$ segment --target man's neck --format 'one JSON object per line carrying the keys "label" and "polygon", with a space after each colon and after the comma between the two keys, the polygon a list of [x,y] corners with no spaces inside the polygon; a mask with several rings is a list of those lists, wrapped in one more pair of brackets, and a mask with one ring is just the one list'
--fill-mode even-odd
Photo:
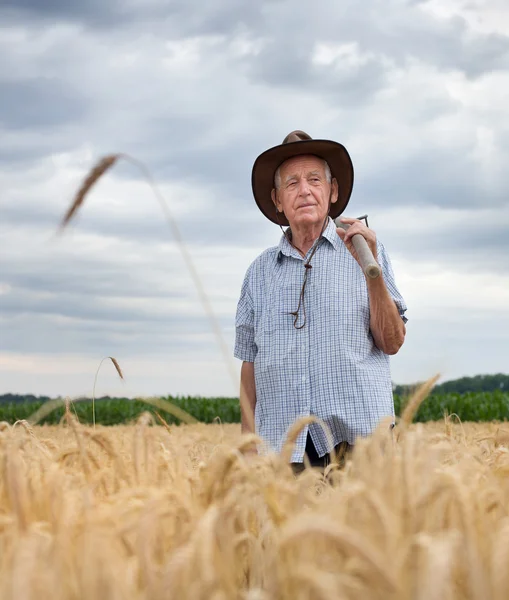
{"label": "man's neck", "polygon": [[291,227],[291,235],[292,245],[294,246],[305,256],[314,243],[320,236],[324,227],[322,222],[320,224],[309,227],[303,228]]}

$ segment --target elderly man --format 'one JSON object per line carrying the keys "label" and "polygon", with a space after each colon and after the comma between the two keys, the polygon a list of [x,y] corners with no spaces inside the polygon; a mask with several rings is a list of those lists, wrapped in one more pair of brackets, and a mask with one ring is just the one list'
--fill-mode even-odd
{"label": "elderly man", "polygon": [[[396,286],[389,257],[374,231],[357,219],[342,218],[348,229],[337,228],[333,220],[342,214],[349,201],[353,185],[353,166],[347,150],[337,142],[313,139],[303,131],[293,131],[280,144],[262,153],[255,161],[252,173],[253,194],[261,213],[284,230],[279,245],[265,250],[249,267],[245,276],[237,309],[235,355],[241,362],[242,432],[254,432],[264,439],[270,449],[280,452],[290,426],[301,417],[314,415],[327,423],[335,448],[329,447],[323,428],[317,423],[306,426],[297,440],[291,461],[297,472],[302,466],[305,452],[313,466],[324,466],[331,451],[351,448],[357,437],[369,435],[385,417],[394,415],[389,356],[398,352],[405,339],[406,305]],[[368,280],[361,268],[351,240],[354,234],[362,234],[381,268],[381,276]]]}

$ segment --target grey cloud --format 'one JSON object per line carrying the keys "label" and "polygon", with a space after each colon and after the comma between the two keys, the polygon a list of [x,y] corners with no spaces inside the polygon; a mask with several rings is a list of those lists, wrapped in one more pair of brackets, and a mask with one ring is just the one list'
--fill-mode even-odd
{"label": "grey cloud", "polygon": [[[69,347],[87,349],[99,335],[105,344],[119,336],[127,343],[135,344],[137,351],[153,346],[149,342],[150,337],[168,338],[178,341],[183,336],[189,338],[189,344],[201,344],[200,339],[193,341],[196,336],[210,336],[210,325],[183,260],[172,251],[166,258],[160,248],[155,252],[144,244],[140,258],[133,261],[116,254],[91,258],[66,255],[69,244],[62,241],[61,249],[55,244],[51,253],[46,247],[39,248],[39,255],[20,256],[14,253],[0,263],[0,312],[4,317],[2,332],[2,349],[15,351],[21,343],[35,351],[31,338],[42,336],[30,324],[40,318],[44,332],[51,337],[50,345],[58,345],[59,337],[76,335]],[[216,316],[225,332],[232,326],[231,316],[216,308]],[[220,289],[206,289],[212,303],[224,301],[224,292]],[[37,244],[32,244],[31,252],[38,249]]]}
{"label": "grey cloud", "polygon": [[2,207],[0,212],[3,222],[13,226],[22,226],[28,228],[44,228],[49,230],[52,228],[56,231],[59,223],[63,217],[63,211],[57,211],[56,207],[52,206],[48,207],[41,204],[36,204],[35,198],[28,201],[7,203]]}
{"label": "grey cloud", "polygon": [[458,273],[509,275],[509,263],[503,258],[509,256],[509,228],[507,224],[494,223],[485,228],[481,223],[478,227],[467,228],[463,227],[453,227],[433,233],[434,224],[429,222],[429,232],[424,231],[419,235],[405,232],[405,223],[401,222],[400,232],[393,234],[388,242],[391,248],[397,248],[398,254],[407,259],[413,260],[417,263],[422,260],[434,261]]}
{"label": "grey cloud", "polygon": [[2,100],[0,104],[0,125],[8,129],[20,130],[47,127],[62,126],[69,122],[81,119],[87,114],[87,103],[85,98],[73,90],[63,81],[55,78],[39,77],[40,78],[24,81],[0,81],[0,96]]}
{"label": "grey cloud", "polygon": [[[303,51],[315,41],[342,42],[357,42],[362,50],[380,54],[402,64],[410,57],[420,58],[446,69],[459,69],[471,77],[478,77],[488,70],[505,69],[509,66],[509,37],[498,34],[483,34],[470,31],[465,20],[460,17],[438,20],[420,9],[420,3],[385,2],[382,10],[379,2],[367,3],[360,12],[357,3],[351,1],[338,4],[332,0],[323,2],[319,11],[310,11],[307,6],[279,0],[267,0],[260,2],[225,0],[219,4],[204,4],[196,11],[184,0],[163,1],[146,5],[142,2],[128,4],[117,1],[101,2],[95,0],[79,3],[65,2],[61,0],[39,3],[34,0],[3,0],[4,16],[10,15],[12,20],[30,18],[51,21],[65,20],[84,23],[98,29],[131,29],[141,34],[148,28],[162,37],[177,39],[198,35],[230,35],[241,32],[267,40],[266,49],[254,61],[253,73],[273,83],[282,70],[286,80],[292,75],[296,86],[309,80],[306,65],[302,59]],[[303,70],[291,72],[292,66]]]}
{"label": "grey cloud", "polygon": [[[276,226],[267,226],[263,216],[255,205],[254,200],[245,194],[239,198],[228,196],[214,202],[201,212],[178,218],[177,223],[186,244],[211,247],[218,246],[255,245],[259,242],[264,230],[271,228],[274,232],[274,240],[279,235]],[[121,206],[116,214],[102,217],[96,213],[90,217],[87,211],[87,206],[83,206],[78,217],[68,226],[68,230],[112,237],[122,240],[164,244],[176,241],[162,214],[153,214],[136,218],[123,216]],[[64,211],[59,211],[54,207],[45,208],[42,204],[27,212],[27,204],[10,204],[1,209],[0,213],[5,224],[23,229],[27,234],[31,231],[45,231],[48,242],[53,238],[63,217]],[[152,201],[149,190],[146,195]],[[167,202],[171,209],[171,199]]]}
{"label": "grey cloud", "polygon": [[[403,7],[400,2],[385,2],[382,9],[380,2],[373,2],[363,5],[363,10],[359,11],[357,3],[350,1],[339,4],[330,0],[322,4],[319,11],[309,12],[307,5],[298,5],[282,2],[270,6],[265,12],[264,36],[273,40],[283,40],[278,50],[286,50],[275,60],[282,61],[286,60],[291,72],[292,62],[292,47],[298,50],[302,45],[307,46],[311,40],[344,44],[357,43],[361,51],[374,53],[383,56],[403,67],[412,57],[430,63],[446,70],[455,69],[463,71],[470,77],[477,77],[490,70],[505,70],[509,65],[509,37],[498,34],[484,34],[471,32],[464,19],[457,17],[446,19],[437,19],[423,12],[417,7]],[[264,67],[270,71],[269,61],[277,56],[273,54],[259,56],[260,66],[257,72],[264,73]],[[302,80],[298,71],[293,73],[295,85],[299,86]]]}
{"label": "grey cloud", "polygon": [[452,379],[467,374],[507,372],[507,331],[501,325],[507,317],[503,312],[496,315],[489,314],[485,307],[480,307],[478,311],[467,311],[457,308],[444,310],[443,318],[437,318],[428,315],[424,318],[414,312],[408,324],[406,340],[400,355],[392,358],[394,380],[419,381],[440,373],[443,379]]}
{"label": "grey cloud", "polygon": [[9,9],[13,11],[22,11],[43,17],[64,18],[70,16],[83,15],[97,13],[103,10],[115,11],[123,3],[114,1],[104,2],[97,0],[86,0],[80,3],[68,2],[65,0],[45,0],[41,1],[35,0],[3,0],[1,5],[4,10]]}
{"label": "grey cloud", "polygon": [[[78,144],[83,143],[83,126],[82,121],[68,122],[65,126],[61,123],[56,123],[52,127],[48,122],[43,122],[42,117],[38,128],[30,130],[26,128],[12,128],[0,129],[0,165],[12,172],[22,172],[53,153],[61,153],[72,152]],[[6,119],[9,120],[9,114]]]}
{"label": "grey cloud", "polygon": [[[63,348],[69,353],[84,351],[98,352],[105,347],[129,353],[157,351],[175,344],[182,349],[198,350],[206,346],[208,352],[213,351],[217,344],[209,322],[195,294],[187,298],[187,315],[172,304],[172,300],[181,296],[178,289],[167,289],[165,294],[141,296],[135,285],[130,289],[119,290],[118,297],[111,296],[108,290],[103,296],[97,289],[101,289],[102,278],[89,276],[85,280],[91,288],[97,290],[94,295],[82,292],[68,271],[71,284],[66,286],[64,282],[45,277],[41,279],[26,277],[19,283],[12,277],[10,292],[0,295],[0,313],[2,317],[0,324],[3,351],[18,351],[29,348],[31,352],[61,352]],[[230,317],[218,314],[217,318],[224,333],[231,331],[232,325]],[[112,275],[113,282],[121,282],[121,276],[117,273]],[[75,280],[84,276],[80,271],[76,270]],[[143,304],[136,303],[139,299],[144,300]],[[151,304],[155,299],[158,305]]]}
{"label": "grey cloud", "polygon": [[[8,168],[12,169],[18,166],[26,167],[29,164],[40,159],[44,155],[47,150],[47,144],[44,144],[44,148],[39,149],[34,146],[13,148],[5,144],[5,141],[1,147],[0,145],[0,167]],[[71,150],[71,145],[70,143],[67,149]]]}
{"label": "grey cloud", "polygon": [[362,39],[366,47],[394,58],[401,64],[413,57],[427,62],[445,70],[460,70],[470,77],[478,77],[487,71],[504,70],[509,66],[509,37],[498,34],[484,34],[470,31],[465,20],[459,16],[446,19],[437,19],[419,11],[399,11],[397,2],[390,11],[389,9],[387,18],[381,20],[386,27],[378,27],[372,9],[368,27],[362,27],[357,13],[354,31],[359,27]]}
{"label": "grey cloud", "polygon": [[[380,157],[380,166],[363,178],[361,168],[355,183],[355,194],[363,200],[391,206],[403,205],[444,206],[462,209],[471,208],[506,207],[509,188],[507,181],[498,181],[493,189],[488,189],[478,161],[472,155],[472,145],[468,139],[454,147],[436,142],[431,144],[424,138],[422,148],[417,152],[409,153],[405,156],[398,152],[396,157],[388,163],[385,157]],[[397,137],[393,141],[397,145]],[[389,146],[387,154],[391,151]]]}
{"label": "grey cloud", "polygon": [[[46,22],[64,21],[79,23],[99,29],[117,29],[136,26],[141,31],[149,24],[152,29],[160,29],[173,36],[205,34],[209,33],[220,34],[228,32],[241,25],[252,26],[260,23],[260,17],[264,3],[251,2],[247,0],[224,0],[220,3],[202,3],[198,9],[184,0],[162,0],[146,5],[142,0],[127,3],[120,0],[88,0],[81,2],[67,2],[63,0],[48,0],[41,2],[34,0],[4,0],[0,9],[0,16],[14,20],[26,18]],[[266,0],[264,4],[270,4],[271,0]]]}
{"label": "grey cloud", "polygon": [[[67,239],[49,253],[31,239],[51,236],[71,198],[45,201],[47,177],[38,170],[42,159],[88,146],[96,158],[110,152],[127,152],[146,163],[158,184],[176,182],[197,190],[207,188],[214,200],[199,213],[177,218],[190,252],[202,256],[223,246],[220,266],[208,261],[207,288],[214,301],[230,303],[244,272],[235,256],[238,249],[252,249],[253,257],[264,247],[279,243],[280,229],[266,221],[255,206],[250,185],[251,167],[258,153],[282,140],[291,129],[302,128],[312,135],[344,140],[354,159],[356,180],[349,212],[356,216],[367,211],[376,230],[386,208],[440,206],[471,210],[505,207],[509,190],[504,174],[488,163],[481,172],[482,147],[474,154],[478,126],[492,132],[500,165],[509,152],[509,133],[503,124],[506,112],[485,111],[453,99],[446,86],[416,87],[400,99],[396,93],[392,106],[380,100],[411,65],[419,64],[425,72],[460,70],[472,78],[507,67],[508,40],[505,36],[474,33],[461,18],[438,20],[400,2],[366,3],[326,1],[316,11],[303,3],[228,1],[196,7],[184,2],[34,2],[9,0],[0,6],[0,21],[28,30],[25,47],[8,46],[10,69],[1,68],[2,89],[0,163],[13,192],[4,185],[1,212],[2,238],[14,248],[0,265],[2,282],[13,289],[0,297],[2,347],[14,352],[67,352],[72,353],[175,356],[179,350],[208,359],[219,353],[181,257],[172,246],[166,256],[163,244],[175,242],[164,221],[152,211],[138,217],[92,209],[86,202],[72,228],[79,233],[132,241],[148,251],[135,265],[120,256],[66,257]],[[391,256],[433,259],[458,271],[507,273],[507,266],[494,263],[492,256],[509,254],[509,237],[502,221],[472,232],[452,225],[450,231],[407,233],[404,222],[385,242]],[[311,60],[317,43],[355,43],[362,59],[348,62],[338,58],[326,67]],[[179,42],[201,34],[207,38],[195,62],[179,64]],[[76,38],[70,41],[62,27],[53,39],[51,25],[64,22],[78,24]],[[231,339],[234,313],[219,314],[223,330]],[[114,167],[118,178],[138,176],[133,166],[121,164]],[[31,54],[33,40],[43,39],[47,42],[41,55]],[[256,49],[234,53],[232,44],[253,42]],[[157,203],[148,186],[139,202]],[[170,310],[173,301],[187,300],[187,310]],[[431,348],[426,329],[418,340],[422,348]],[[216,276],[214,269],[230,269],[239,273]],[[167,42],[177,42],[175,65]],[[34,169],[28,193],[27,166]],[[464,314],[457,328],[464,328],[470,314]],[[382,148],[377,156],[370,145]],[[83,166],[83,177],[93,163]]]}
{"label": "grey cloud", "polygon": [[[458,68],[464,72],[471,78],[477,78],[482,76],[488,71],[506,71],[509,67],[509,36],[497,34],[490,34],[471,41],[464,40],[462,46],[458,48],[451,47],[451,53],[454,53],[454,62],[441,58],[445,67]],[[434,57],[438,65],[441,62],[437,52]]]}
{"label": "grey cloud", "polygon": [[[54,294],[26,294],[27,290],[21,289],[14,289],[11,293],[2,295],[0,306],[2,312],[8,315],[16,314],[20,315],[37,313],[43,315],[49,315],[98,321],[117,322],[135,321],[140,322],[158,320],[148,303],[145,307],[131,308],[109,302],[105,303],[101,297],[96,297],[91,301],[89,297],[66,293]],[[169,307],[164,319],[171,320]],[[179,320],[176,318],[175,325],[179,326]]]}
{"label": "grey cloud", "polygon": [[[26,294],[33,290],[44,290],[63,300],[65,295],[75,296],[87,304],[91,301],[90,297],[111,298],[128,297],[132,299],[156,300],[161,299],[182,299],[187,297],[186,290],[167,284],[168,277],[175,278],[176,269],[167,264],[163,265],[158,275],[155,265],[146,265],[144,278],[134,275],[131,265],[124,263],[116,264],[111,257],[108,262],[94,262],[86,259],[66,258],[60,260],[53,258],[52,263],[33,264],[37,261],[31,261],[31,265],[15,262],[2,264],[1,280]],[[15,300],[11,305],[16,306]],[[149,267],[151,271],[147,274]]]}
{"label": "grey cloud", "polygon": [[261,80],[270,86],[287,87],[307,94],[312,90],[328,95],[330,100],[343,108],[356,108],[371,101],[373,95],[386,85],[388,68],[372,57],[362,64],[343,66],[339,61],[330,65],[315,65],[312,60],[313,46],[308,42],[295,44],[294,40],[281,40],[273,38],[255,58],[248,60],[248,73],[256,80]]}
{"label": "grey cloud", "polygon": [[84,321],[62,322],[62,318],[40,313],[24,315],[15,319],[0,319],[2,352],[29,352],[33,354],[59,354],[63,352],[70,354],[86,354],[98,356],[108,355],[128,357],[161,354],[169,358],[190,355],[196,358],[205,358],[218,351],[217,341],[208,328],[177,327],[170,323],[147,324],[147,322],[111,323],[106,330],[103,321]]}
{"label": "grey cloud", "polygon": [[[28,17],[49,21],[68,20],[88,24],[91,28],[131,31],[135,37],[150,30],[161,38],[177,40],[198,35],[230,36],[241,33],[253,38],[265,41],[265,47],[259,55],[246,57],[256,77],[269,83],[276,83],[282,74],[284,82],[292,80],[296,88],[310,81],[306,52],[315,42],[358,43],[361,50],[383,56],[402,67],[411,57],[431,63],[445,70],[456,69],[463,71],[470,77],[478,77],[487,71],[508,69],[509,63],[509,37],[498,34],[484,34],[470,30],[465,20],[459,17],[438,19],[422,11],[416,3],[404,5],[397,1],[385,2],[382,9],[379,2],[367,3],[360,12],[357,3],[351,1],[338,4],[332,0],[322,3],[319,11],[310,11],[308,5],[278,0],[267,0],[260,2],[225,0],[219,4],[204,4],[196,11],[185,1],[163,1],[147,6],[143,3],[99,2],[68,3],[58,0],[42,3],[33,1],[4,0],[3,8],[14,22]],[[349,83],[360,83],[362,74],[382,77],[373,65],[348,76],[342,81],[337,79],[337,90]]]}
{"label": "grey cloud", "polygon": [[0,15],[6,20],[16,21],[21,20],[25,21],[29,19],[38,20],[46,23],[63,22],[78,22],[97,27],[111,27],[134,18],[136,11],[129,7],[123,2],[119,0],[110,0],[103,2],[99,0],[88,0],[81,2],[68,2],[64,0],[45,0],[40,2],[36,0],[3,0],[0,10]]}
{"label": "grey cloud", "polygon": [[[187,92],[196,108],[187,114],[181,108],[176,114],[170,98],[167,110],[160,106],[150,107],[145,111],[139,106],[134,122],[126,121],[125,126],[112,128],[109,114],[96,113],[97,122],[83,122],[82,130],[68,132],[76,146],[86,138],[108,151],[115,147],[143,158],[151,167],[157,178],[185,177],[209,184],[217,183],[239,198],[240,204],[251,195],[249,183],[250,167],[258,152],[281,139],[288,132],[283,130],[270,141],[255,124],[257,116],[253,107],[246,103],[243,122],[236,97],[220,104],[216,101],[209,111],[204,110],[208,91],[215,82],[214,77],[194,86],[187,82]],[[313,91],[322,102],[326,99],[333,106],[358,110],[374,96],[375,92],[385,86],[387,66],[371,56],[366,63],[344,70],[312,65],[310,61],[311,48],[323,23],[328,38],[328,25],[312,15],[309,34],[297,46],[295,33],[284,33],[292,30],[291,24],[277,35],[270,27],[266,30],[267,40],[260,55],[245,57],[238,62],[229,58],[226,64],[238,74],[242,63],[255,79],[262,79],[274,89],[292,86],[307,93]],[[443,116],[458,108],[443,94],[430,103],[416,102],[413,117],[421,126],[438,116]],[[358,32],[358,12],[346,7],[337,27],[350,31],[342,40],[357,39],[362,41],[366,31],[376,28],[375,21],[366,18]],[[405,165],[413,177],[427,171],[426,182],[438,178],[437,187],[441,186],[441,175],[428,169],[423,170],[427,157],[416,156],[416,165]],[[41,155],[49,151],[64,151],[71,144],[64,138],[51,138],[46,147],[39,145]],[[284,14],[284,3],[272,3],[263,12],[268,25]],[[403,161],[398,158],[396,166],[384,166],[383,176],[397,177]],[[119,96],[118,106],[119,114],[133,114],[134,106]],[[377,52],[382,52],[383,40],[367,35],[365,48],[370,50],[369,39]],[[238,118],[240,126],[223,131],[233,113]],[[355,127],[362,129],[362,120],[353,125],[347,124],[345,133],[355,136]],[[227,47],[221,44],[216,48],[210,48],[210,54],[226,55]],[[268,131],[277,120],[266,114],[264,125]],[[26,152],[33,157],[33,146],[27,141]],[[467,191],[477,188],[468,180],[465,184]],[[476,171],[470,168],[466,170],[468,177],[475,177]],[[274,106],[274,116],[285,112]],[[238,93],[249,94],[249,88],[243,87]],[[397,43],[390,52],[401,52]],[[432,193],[438,203],[443,195]],[[431,28],[431,20],[425,17],[426,27]],[[401,23],[396,21],[395,30],[402,29]],[[296,21],[304,16],[297,11]],[[303,115],[304,125],[310,115]],[[432,167],[439,161],[432,159]],[[434,149],[423,148],[423,152]],[[143,85],[150,85],[150,79]]]}

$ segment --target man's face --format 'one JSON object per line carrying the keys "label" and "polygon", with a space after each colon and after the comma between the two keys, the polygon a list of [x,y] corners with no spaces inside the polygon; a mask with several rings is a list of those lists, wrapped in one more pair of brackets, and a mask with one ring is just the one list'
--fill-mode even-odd
{"label": "man's face", "polygon": [[323,224],[329,209],[329,197],[333,203],[337,201],[338,191],[337,183],[334,178],[331,183],[327,183],[324,160],[311,155],[294,157],[284,162],[280,167],[281,183],[278,190],[272,190],[272,199],[279,211],[284,213],[291,227],[305,227]]}

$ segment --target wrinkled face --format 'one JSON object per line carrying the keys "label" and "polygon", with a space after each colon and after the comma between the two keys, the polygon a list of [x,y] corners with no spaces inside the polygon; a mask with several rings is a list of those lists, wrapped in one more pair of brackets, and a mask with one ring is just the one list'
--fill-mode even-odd
{"label": "wrinkled face", "polygon": [[304,155],[292,158],[284,162],[280,168],[281,182],[279,188],[272,190],[272,199],[279,212],[283,212],[292,228],[308,227],[315,225],[322,225],[328,213],[330,197],[332,203],[337,201],[338,193],[337,183],[334,178],[330,184],[327,180],[324,160],[317,157]]}

